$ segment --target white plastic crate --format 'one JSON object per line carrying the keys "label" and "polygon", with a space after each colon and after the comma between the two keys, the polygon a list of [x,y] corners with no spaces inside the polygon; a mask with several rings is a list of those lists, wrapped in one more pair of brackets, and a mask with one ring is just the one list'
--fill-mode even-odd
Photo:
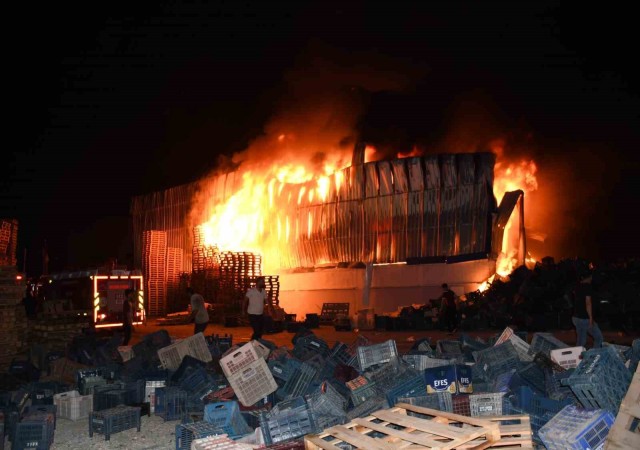
{"label": "white plastic crate", "polygon": [[54,404],[57,409],[57,417],[76,421],[80,419],[87,418],[93,409],[93,395],[80,395],[78,391],[69,391],[63,393],[55,394],[53,398]]}
{"label": "white plastic crate", "polygon": [[254,363],[244,368],[231,377],[227,377],[229,382],[240,402],[245,406],[250,406],[277,390],[278,386],[270,371],[265,361],[260,358]]}
{"label": "white plastic crate", "polygon": [[502,406],[504,393],[500,392],[501,393],[486,393],[470,394],[469,399],[470,409],[472,417],[491,416],[498,416],[502,415]]}
{"label": "white plastic crate", "polygon": [[550,354],[551,360],[555,362],[562,367],[566,369],[569,369],[577,367],[581,360],[580,355],[585,351],[585,347],[577,346],[579,347],[574,347],[551,350]]}
{"label": "white plastic crate", "polygon": [[263,344],[256,340],[249,341],[254,347],[258,356],[264,359],[267,359],[270,353],[270,349],[263,345]]}
{"label": "white plastic crate", "polygon": [[118,346],[118,351],[124,363],[134,357],[134,354],[131,346]]}
{"label": "white plastic crate", "polygon": [[225,375],[229,378],[234,376],[242,371],[242,370],[251,366],[260,360],[264,361],[258,354],[254,345],[250,342],[229,353],[220,360],[220,364]]}
{"label": "white plastic crate", "polygon": [[174,371],[178,369],[184,357],[189,355],[204,362],[208,362],[212,361],[212,357],[203,334],[198,332],[197,334],[158,350],[158,356],[163,367]]}

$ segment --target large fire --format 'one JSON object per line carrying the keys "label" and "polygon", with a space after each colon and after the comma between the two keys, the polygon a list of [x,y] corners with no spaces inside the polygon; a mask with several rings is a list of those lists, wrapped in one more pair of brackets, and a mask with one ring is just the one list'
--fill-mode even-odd
{"label": "large fire", "polygon": [[[304,224],[291,222],[289,211],[296,208],[306,195],[309,202],[314,200],[325,201],[331,188],[338,192],[343,181],[340,176],[328,177],[351,163],[344,153],[336,152],[324,157],[321,163],[312,164],[301,160],[294,152],[288,151],[289,158],[272,159],[269,163],[243,164],[240,183],[236,184],[235,193],[223,201],[209,200],[205,207],[205,217],[200,219],[205,245],[214,245],[224,251],[250,252],[262,255],[263,267],[267,273],[282,266],[287,253],[280,250],[292,244],[291,239],[305,233],[300,227],[307,225],[309,238],[314,218],[310,214]],[[537,189],[536,166],[533,161],[506,162],[499,151],[494,173],[494,194],[499,204],[505,192],[521,189],[527,193]],[[511,242],[514,227],[511,219],[505,230],[502,251],[497,263],[497,273],[501,276],[508,275],[515,266],[517,249]],[[282,146],[291,146],[292,142],[283,134],[272,142],[274,155],[279,154]],[[365,151],[365,160],[371,160],[376,150],[368,146]],[[402,157],[415,156],[415,152],[397,156]]]}

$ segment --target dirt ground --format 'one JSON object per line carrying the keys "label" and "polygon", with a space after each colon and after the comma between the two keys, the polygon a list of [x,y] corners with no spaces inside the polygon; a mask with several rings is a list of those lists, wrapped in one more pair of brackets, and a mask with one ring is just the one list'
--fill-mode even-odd
{"label": "dirt ground", "polygon": [[[95,433],[92,439],[88,435],[88,424],[86,418],[75,422],[63,419],[58,420],[54,443],[51,450],[120,449],[175,449],[175,429],[177,421],[165,422],[158,416],[144,416],[140,433],[133,429],[114,434],[109,442],[104,440],[104,436]],[[439,331],[417,331],[413,330],[388,332],[371,330],[363,331],[336,332],[333,327],[323,326],[312,331],[326,340],[330,347],[337,341],[352,343],[360,333],[376,343],[392,339],[396,340],[399,352],[404,353],[412,346],[414,341],[429,336],[434,344],[440,339],[452,339],[458,336]],[[193,325],[178,325],[159,327],[152,320],[147,325],[136,327],[130,344],[135,344],[145,335],[164,328],[175,338],[186,337],[193,334]],[[252,330],[248,327],[240,327],[226,328],[220,325],[210,324],[205,332],[206,335],[217,334],[232,334],[234,343],[249,341]],[[634,338],[640,337],[640,331],[630,335],[624,335],[619,332],[603,330],[606,342],[629,345]],[[269,334],[263,337],[279,346],[292,347],[291,339],[294,334],[285,332]],[[554,331],[556,337],[571,345],[575,344],[575,333],[571,330]],[[469,331],[470,336],[478,336],[485,339],[498,332],[497,330]]]}

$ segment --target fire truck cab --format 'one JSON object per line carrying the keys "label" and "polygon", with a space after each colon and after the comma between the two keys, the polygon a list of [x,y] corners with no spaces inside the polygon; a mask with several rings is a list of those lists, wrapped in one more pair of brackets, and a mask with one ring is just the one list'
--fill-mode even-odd
{"label": "fire truck cab", "polygon": [[84,318],[90,318],[96,328],[122,327],[123,323],[123,306],[126,289],[133,289],[138,293],[134,307],[134,325],[144,323],[146,319],[143,277],[139,271],[113,270],[108,271],[96,269],[90,270],[58,273],[42,277],[38,281],[36,289],[37,293],[39,312],[44,316],[78,316]]}

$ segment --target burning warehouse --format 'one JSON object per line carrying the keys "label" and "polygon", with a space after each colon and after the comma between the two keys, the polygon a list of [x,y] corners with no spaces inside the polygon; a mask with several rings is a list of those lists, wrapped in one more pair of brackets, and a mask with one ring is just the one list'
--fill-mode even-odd
{"label": "burning warehouse", "polygon": [[271,296],[290,314],[318,313],[323,303],[349,303],[351,312],[371,308],[377,313],[395,311],[400,306],[435,299],[444,281],[460,294],[478,289],[492,275],[524,262],[525,248],[523,192],[515,185],[500,183],[501,192],[495,192],[494,180],[495,154],[488,152],[431,155],[371,161],[371,147],[356,145],[348,161],[326,158],[312,170],[299,164],[241,165],[236,169],[206,177],[196,182],[133,198],[131,208],[134,224],[135,263],[145,271],[151,316],[185,308],[179,291],[186,282],[198,287],[209,301],[236,309],[254,276],[267,275]]}

